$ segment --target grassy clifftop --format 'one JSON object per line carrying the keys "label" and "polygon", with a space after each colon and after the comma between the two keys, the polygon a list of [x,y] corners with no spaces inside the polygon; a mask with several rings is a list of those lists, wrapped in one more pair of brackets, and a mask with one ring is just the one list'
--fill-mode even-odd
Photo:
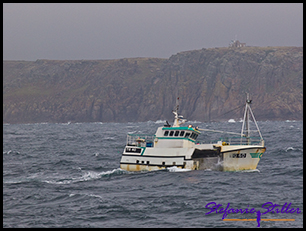
{"label": "grassy clifftop", "polygon": [[142,121],[163,119],[172,120],[171,110],[175,107],[175,98],[179,95],[181,100],[180,112],[190,120],[208,121],[226,119],[230,116],[240,118],[241,114],[222,115],[244,103],[245,97],[245,92],[249,92],[253,100],[253,109],[257,118],[263,120],[302,119],[303,95],[303,47],[245,47],[241,48],[223,48],[205,49],[183,52],[173,55],[169,59],[149,58],[132,58],[113,60],[85,60],[65,61],[55,60],[19,61],[3,61],[3,123],[63,122],[79,122],[92,121],[113,122]]}

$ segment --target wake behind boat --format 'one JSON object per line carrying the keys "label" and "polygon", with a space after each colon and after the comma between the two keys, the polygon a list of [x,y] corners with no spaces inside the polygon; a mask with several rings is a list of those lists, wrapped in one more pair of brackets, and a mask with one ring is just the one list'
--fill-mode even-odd
{"label": "wake behind boat", "polygon": [[[179,108],[178,101],[176,108],[173,112],[175,118],[172,126],[168,123],[162,127],[159,127],[154,135],[136,134],[128,134],[126,145],[124,149],[120,163],[120,168],[128,171],[155,170],[163,169],[176,166],[177,168],[193,170],[211,169],[215,170],[228,171],[255,170],[262,156],[266,149],[264,146],[264,141],[250,106],[251,102],[247,96],[241,133],[228,132],[205,129],[198,128],[191,125],[186,126],[182,126],[187,120],[177,113]],[[236,135],[235,137],[225,139],[221,138],[217,142],[213,142],[204,144],[198,144],[196,140],[201,133],[200,131],[211,132],[218,132]],[[250,130],[250,120],[256,125],[256,130]],[[260,135],[256,138],[252,136],[254,132]]]}

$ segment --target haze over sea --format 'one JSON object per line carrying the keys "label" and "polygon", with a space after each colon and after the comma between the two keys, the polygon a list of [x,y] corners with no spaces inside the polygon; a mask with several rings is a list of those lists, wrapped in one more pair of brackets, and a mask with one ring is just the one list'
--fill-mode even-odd
{"label": "haze over sea", "polygon": [[[267,149],[260,161],[256,171],[224,172],[207,170],[203,171],[181,171],[176,168],[150,172],[129,172],[119,169],[119,163],[128,132],[154,134],[157,128],[163,125],[164,121],[137,123],[79,123],[57,124],[46,123],[34,124],[3,124],[3,227],[155,227],[195,227],[199,228],[214,227],[257,227],[257,221],[222,221],[222,214],[204,214],[210,211],[204,207],[211,202],[222,204],[224,208],[230,203],[230,207],[241,209],[252,208],[264,211],[261,206],[268,201],[281,206],[291,203],[291,208],[300,208],[301,214],[271,213],[262,215],[261,219],[295,219],[295,221],[260,221],[261,227],[303,227],[303,121],[258,121]],[[239,132],[242,124],[238,122],[201,123],[194,120],[192,124],[201,128]],[[208,142],[219,139],[220,134],[203,132],[198,138],[199,141]],[[226,218],[256,218],[256,214],[229,214]]]}

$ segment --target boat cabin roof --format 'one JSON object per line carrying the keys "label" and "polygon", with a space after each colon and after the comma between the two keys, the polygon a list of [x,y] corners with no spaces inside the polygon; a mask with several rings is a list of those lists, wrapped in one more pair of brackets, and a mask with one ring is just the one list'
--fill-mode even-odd
{"label": "boat cabin roof", "polygon": [[196,133],[200,134],[201,132],[190,126],[187,127],[187,126],[183,127],[163,127],[162,130],[178,130],[182,131],[187,130],[192,132],[196,132]]}
{"label": "boat cabin roof", "polygon": [[189,126],[179,127],[159,127],[155,135],[156,135],[156,137],[163,139],[175,139],[173,140],[182,139],[186,139],[193,142],[197,139],[198,136],[201,132],[196,129],[190,125]]}

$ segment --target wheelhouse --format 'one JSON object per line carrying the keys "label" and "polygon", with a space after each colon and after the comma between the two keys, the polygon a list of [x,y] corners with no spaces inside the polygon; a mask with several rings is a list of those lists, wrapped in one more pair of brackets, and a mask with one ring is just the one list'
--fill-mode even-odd
{"label": "wheelhouse", "polygon": [[162,128],[163,134],[162,132],[162,137],[158,137],[160,138],[164,137],[165,138],[174,138],[189,139],[195,141],[200,133],[199,131],[194,128],[190,126],[186,127],[164,127]]}

